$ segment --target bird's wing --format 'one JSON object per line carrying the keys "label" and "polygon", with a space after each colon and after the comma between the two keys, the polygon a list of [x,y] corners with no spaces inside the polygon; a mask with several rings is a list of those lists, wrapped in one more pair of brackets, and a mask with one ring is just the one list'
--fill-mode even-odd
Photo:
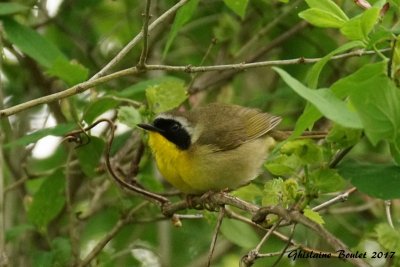
{"label": "bird's wing", "polygon": [[217,151],[234,149],[242,144],[260,137],[264,135],[276,126],[281,120],[281,118],[260,111],[256,109],[244,108],[239,106],[218,104],[219,105],[218,112],[214,112],[210,109],[199,110],[199,112],[205,112],[210,114],[203,114],[202,118],[206,118],[202,122],[203,128],[202,133],[196,143],[200,145],[209,145],[213,147],[213,149]]}

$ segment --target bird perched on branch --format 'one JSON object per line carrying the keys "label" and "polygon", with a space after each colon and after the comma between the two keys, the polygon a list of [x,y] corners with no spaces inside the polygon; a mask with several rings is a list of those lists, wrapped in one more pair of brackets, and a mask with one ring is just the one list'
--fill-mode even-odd
{"label": "bird perched on branch", "polygon": [[176,110],[163,113],[158,115],[151,124],[137,124],[149,132],[149,144],[156,161],[159,170],[168,182],[184,193],[191,194],[199,194],[211,191],[218,191],[228,189],[235,189],[248,183],[257,176],[271,146],[271,140],[268,133],[281,122],[281,118],[255,109],[240,106],[217,103],[213,103],[202,107],[196,108],[190,111],[180,111]]}

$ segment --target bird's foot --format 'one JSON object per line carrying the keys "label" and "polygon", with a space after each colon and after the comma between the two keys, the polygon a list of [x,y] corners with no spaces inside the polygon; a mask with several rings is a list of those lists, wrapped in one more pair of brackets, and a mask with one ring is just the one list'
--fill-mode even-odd
{"label": "bird's foot", "polygon": [[217,191],[218,192],[214,191],[211,190],[206,192],[201,195],[186,195],[186,200],[189,208],[192,208],[201,210],[205,209],[211,211],[219,211],[221,207],[220,203],[216,203],[214,198],[213,197],[215,194],[224,193],[228,191],[228,189],[225,190]]}

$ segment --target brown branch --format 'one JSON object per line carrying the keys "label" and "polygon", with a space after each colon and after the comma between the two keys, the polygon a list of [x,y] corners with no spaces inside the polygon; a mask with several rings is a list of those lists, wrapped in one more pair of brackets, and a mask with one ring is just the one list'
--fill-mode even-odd
{"label": "brown branch", "polygon": [[[332,258],[333,257],[337,257],[340,255],[337,253],[335,253],[324,251],[318,251],[317,249],[311,248],[296,242],[292,240],[288,237],[277,231],[273,231],[272,234],[276,237],[285,242],[289,242],[291,246],[301,250],[305,252],[315,252],[324,254],[328,254],[331,253]],[[226,216],[229,218],[235,219],[245,223],[251,226],[259,229],[265,231],[269,230],[259,224],[254,223],[253,221],[228,209],[226,209]],[[263,257],[263,253],[258,253],[259,257]]]}
{"label": "brown branch", "polygon": [[[268,214],[274,214],[279,216],[290,222],[294,222],[299,223],[312,230],[320,236],[329,244],[336,250],[343,250],[347,253],[351,253],[347,246],[340,240],[333,235],[319,224],[313,221],[306,217],[298,211],[289,211],[283,208],[278,206],[272,207],[264,207],[260,208],[252,220],[257,223],[263,222]],[[347,258],[348,261],[357,266],[364,267],[370,265],[364,261],[358,258]]]}
{"label": "brown branch", "polygon": [[[296,210],[290,211],[278,206],[270,207],[264,207],[260,208],[253,204],[249,203],[225,193],[221,192],[222,193],[216,193],[209,196],[207,201],[209,201],[215,205],[229,205],[235,207],[253,214],[253,222],[258,224],[264,222],[267,215],[269,214],[273,214],[277,215],[287,222],[293,222],[302,224],[315,232],[336,250],[343,250],[347,253],[351,252],[345,244],[320,225],[304,216],[301,212]],[[189,207],[189,205],[186,201],[182,201],[171,204],[167,204],[162,207],[162,211],[164,215],[169,216],[179,210],[185,209]],[[204,199],[200,197],[193,197],[191,201],[193,207],[204,205]],[[367,266],[369,265],[362,260],[358,259],[349,258],[348,261],[358,266]]]}
{"label": "brown branch", "polygon": [[102,84],[111,80],[125,76],[132,75],[136,74],[141,72],[135,67],[124,70],[105,76],[98,78],[94,80],[90,80],[79,84],[69,88],[63,91],[52,94],[42,97],[37,98],[14,106],[13,107],[0,110],[0,119],[20,112],[27,109],[43,104],[46,104],[72,96],[78,94],[96,86]]}
{"label": "brown branch", "polygon": [[357,191],[357,187],[353,187],[348,190],[325,202],[320,204],[321,205],[316,206],[311,210],[315,211],[319,211],[326,208],[339,202],[343,202],[347,200],[349,195]]}
{"label": "brown branch", "polygon": [[289,247],[294,235],[295,229],[297,225],[296,222],[294,225],[293,223],[290,234],[289,239],[286,245],[283,249],[281,253],[278,257],[278,258],[274,263],[272,266],[273,267],[277,266],[278,262],[279,263],[283,256],[286,252]]}
{"label": "brown branch", "polygon": [[[94,75],[93,75],[89,81],[97,80],[100,77],[104,76],[106,72],[110,70],[110,69],[121,61],[129,52],[143,37],[143,32],[141,32],[133,38],[111,61],[98,72]],[[190,0],[180,0],[180,1],[168,10],[154,21],[154,22],[149,25],[148,29],[149,33],[151,31],[157,26],[163,22],[170,16],[175,13],[178,9],[188,2]]]}
{"label": "brown branch", "polygon": [[100,119],[84,129],[78,130],[68,133],[64,139],[75,142],[80,142],[79,134],[84,133],[97,125],[102,122],[107,122],[110,126],[111,130],[109,139],[106,144],[105,158],[107,169],[112,177],[117,182],[122,186],[144,197],[148,200],[159,205],[166,203],[170,203],[168,199],[162,196],[144,189],[128,183],[115,172],[112,166],[110,159],[110,155],[111,145],[113,141],[114,137],[115,127],[114,123],[108,119]]}
{"label": "brown branch", "polygon": [[211,265],[212,258],[214,251],[217,239],[223,219],[225,215],[225,208],[222,206],[219,213],[213,236],[212,241],[210,245],[209,253],[206,267],[210,267]]}
{"label": "brown branch", "polygon": [[354,147],[352,146],[341,150],[337,153],[329,164],[329,168],[335,168],[341,161],[351,150]]}
{"label": "brown branch", "polygon": [[[161,70],[177,72],[185,72],[189,73],[217,71],[224,70],[243,70],[247,69],[282,65],[303,64],[307,64],[314,63],[320,60],[322,58],[299,58],[295,59],[268,61],[249,63],[244,63],[223,65],[198,67],[194,67],[190,65],[186,66],[151,65],[146,66],[146,70]],[[8,116],[19,112],[25,109],[42,104],[65,98],[78,93],[82,92],[95,86],[120,77],[136,74],[140,72],[137,68],[129,68],[100,78],[91,82],[85,82],[67,89],[67,90],[29,101],[25,103],[6,109],[0,111],[0,117]],[[335,56],[331,59],[338,59],[346,57],[366,55],[375,53],[375,51],[364,51],[359,50]]]}
{"label": "brown branch", "polygon": [[[297,138],[301,139],[325,139],[328,134],[328,132],[324,131],[305,131],[307,132],[303,132],[302,135]],[[286,140],[292,135],[293,131],[285,131],[273,130],[267,133],[277,141],[282,141]]]}
{"label": "brown branch", "polygon": [[244,256],[241,259],[241,266],[242,264],[247,267],[253,265],[255,260],[259,257],[259,252],[261,248],[261,247],[267,240],[275,230],[280,224],[282,220],[283,219],[279,219],[273,226],[269,228],[267,232],[256,247],[256,248],[250,251]]}
{"label": "brown branch", "polygon": [[[96,86],[121,77],[133,75],[143,72],[136,67],[125,69],[96,79],[92,79],[74,86],[63,91],[34,99],[21,104],[16,105],[12,107],[0,110],[0,118],[8,117],[9,116],[39,105],[48,103],[69,97],[80,93]],[[265,61],[252,63],[245,63],[209,66],[201,66],[195,67],[190,65],[186,66],[153,65],[146,65],[146,71],[154,71],[161,70],[173,72],[185,72],[189,73],[204,72],[227,70],[233,70],[237,71],[254,68],[266,67],[283,65],[304,64],[309,64],[317,62],[322,58],[295,58],[297,59]],[[358,50],[334,56],[332,59],[339,59],[349,57],[375,54],[377,51],[368,51]],[[381,52],[388,51],[388,49],[382,49]]]}

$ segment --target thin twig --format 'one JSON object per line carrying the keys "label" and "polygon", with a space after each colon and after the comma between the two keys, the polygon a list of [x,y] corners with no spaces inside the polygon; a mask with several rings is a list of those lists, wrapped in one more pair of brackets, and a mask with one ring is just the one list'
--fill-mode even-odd
{"label": "thin twig", "polygon": [[[313,221],[306,217],[299,211],[294,210],[290,211],[278,206],[272,207],[264,207],[259,209],[255,216],[253,216],[253,221],[257,223],[263,222],[268,214],[274,214],[279,216],[283,218],[288,221],[299,223],[315,232],[336,250],[343,250],[347,253],[351,253],[348,247],[339,239],[319,224]],[[370,265],[363,260],[358,258],[347,258],[348,261],[356,266],[362,267]]]}
{"label": "thin twig", "polygon": [[140,58],[137,67],[141,69],[145,67],[146,59],[147,59],[148,47],[148,33],[150,14],[149,15],[150,11],[151,0],[147,0],[146,3],[146,7],[144,16],[144,20],[142,33],[143,39],[143,46]]}
{"label": "thin twig", "polygon": [[285,247],[283,249],[281,253],[277,259],[271,267],[275,267],[279,263],[283,256],[286,252],[290,245],[292,238],[293,240],[294,231],[296,227],[297,224],[295,222],[292,226],[288,242],[287,242]]}
{"label": "thin twig", "polygon": [[353,146],[346,148],[341,150],[335,155],[333,159],[329,164],[329,168],[335,168],[346,155],[350,152],[353,147]]}
{"label": "thin twig", "polygon": [[206,267],[210,267],[211,265],[212,258],[214,251],[217,239],[223,219],[225,215],[225,208],[222,206],[219,213],[217,220],[217,224],[216,224],[212,240],[210,246],[207,263]]}
{"label": "thin twig", "polygon": [[[275,60],[247,63],[225,64],[221,65],[203,66],[198,66],[196,67],[191,65],[183,66],[159,65],[148,65],[145,69],[152,70],[160,70],[191,73],[200,72],[220,71],[227,70],[242,70],[255,68],[276,66],[285,65],[308,64],[316,63],[323,58],[307,58],[301,57],[299,58],[283,60]],[[349,57],[376,54],[376,51],[372,50],[365,51],[363,50],[357,50],[345,53],[334,56],[331,58],[332,60],[341,59]],[[390,48],[380,50],[381,52],[385,52],[390,50]]]}
{"label": "thin twig", "polygon": [[111,120],[107,119],[100,119],[84,129],[72,131],[73,132],[68,133],[64,139],[76,142],[80,139],[78,135],[87,131],[91,129],[100,123],[105,122],[109,124],[111,128],[110,131],[110,135],[109,139],[106,144],[105,158],[107,169],[114,180],[124,187],[136,193],[141,195],[150,201],[160,205],[169,202],[169,200],[162,196],[144,189],[128,183],[115,172],[112,166],[110,159],[111,154],[110,152],[112,143],[114,138],[115,126]]}
{"label": "thin twig", "polygon": [[[231,242],[226,240],[222,240],[217,243],[214,253],[214,259],[218,259],[223,257],[227,255],[234,247],[234,244]],[[208,251],[204,253],[191,260],[190,264],[186,265],[186,267],[202,267],[206,266],[207,263]]]}
{"label": "thin twig", "polygon": [[387,219],[389,225],[394,229],[393,220],[392,221],[391,210],[391,204],[392,204],[391,200],[385,200],[385,211]]}
{"label": "thin twig", "polygon": [[39,105],[48,103],[63,99],[80,93],[85,91],[96,86],[115,79],[125,76],[132,75],[136,74],[141,72],[135,67],[127,69],[114,73],[92,80],[87,81],[74,86],[62,91],[42,97],[37,98],[18,105],[13,106],[13,107],[0,110],[0,119],[18,113],[22,111]]}
{"label": "thin twig", "polygon": [[28,176],[24,176],[13,183],[9,185],[6,188],[5,186],[4,193],[8,194],[6,193],[8,193],[22,185],[28,180],[29,180],[29,177]]}
{"label": "thin twig", "polygon": [[262,246],[268,239],[274,230],[279,227],[279,226],[282,221],[282,219],[279,219],[268,231],[264,236],[262,239],[259,243],[254,250],[258,254]]}
{"label": "thin twig", "polygon": [[[207,50],[199,64],[199,66],[202,66],[209,55],[212,49],[216,44],[217,41],[216,38],[212,38],[210,45],[209,45]],[[191,80],[187,86],[187,88],[191,88],[194,83],[199,76],[200,73],[198,73],[194,75]]]}
{"label": "thin twig", "polygon": [[105,192],[106,192],[110,185],[110,180],[106,179],[105,179],[102,184],[96,187],[92,198],[90,201],[88,210],[86,212],[79,214],[77,214],[78,219],[81,220],[85,220],[91,216],[100,209],[101,209],[101,205],[99,204],[102,204],[101,198]]}
{"label": "thin twig", "polygon": [[[63,91],[34,99],[21,104],[16,105],[12,107],[0,110],[0,118],[7,117],[25,110],[39,105],[48,103],[66,98],[70,96],[78,94],[96,86],[115,79],[136,74],[143,72],[136,67],[125,69],[105,76],[87,81],[74,86]],[[175,72],[185,72],[189,73],[204,72],[227,70],[242,70],[254,68],[266,67],[283,65],[304,64],[309,64],[317,62],[322,58],[297,58],[295,59],[266,61],[251,63],[228,64],[224,65],[208,66],[201,66],[195,67],[190,65],[186,66],[153,65],[146,65],[146,71],[152,71],[161,70]],[[375,54],[377,51],[369,51],[357,50],[332,57],[332,60],[350,57]],[[385,52],[391,49],[382,49],[381,52]]]}
{"label": "thin twig", "polygon": [[282,218],[280,218],[267,232],[261,240],[257,245],[255,249],[251,250],[249,253],[242,257],[241,262],[241,264],[243,264],[246,266],[252,266],[255,260],[258,258],[259,252],[262,246],[267,240],[275,230],[280,224],[282,222]]}
{"label": "thin twig", "polygon": [[79,263],[78,267],[81,267],[88,266],[93,259],[100,253],[105,246],[123,227],[128,224],[132,221],[132,216],[141,209],[145,207],[149,202],[145,201],[135,207],[131,210],[125,215],[121,217],[110,231],[108,231],[106,235],[101,239],[84,259]]}
{"label": "thin twig", "polygon": [[[111,69],[114,65],[118,64],[129,52],[143,37],[143,32],[141,32],[133,38],[111,61],[98,72],[94,75],[91,77],[89,81],[97,80],[100,77],[104,76],[107,71]],[[188,2],[190,0],[180,0],[180,1],[164,13],[154,21],[154,22],[149,25],[148,29],[149,33],[151,31],[157,26],[161,23],[165,21],[168,17],[175,13],[178,9]]]}
{"label": "thin twig", "polygon": [[244,44],[241,48],[234,56],[234,58],[238,58],[244,54],[244,52],[247,52],[251,47],[255,43],[263,36],[265,36],[268,32],[276,27],[278,23],[282,21],[285,17],[291,13],[293,9],[297,7],[298,5],[302,0],[298,0],[294,2],[289,6],[289,7],[277,16],[272,21],[256,32],[251,39]]}
{"label": "thin twig", "polygon": [[347,200],[349,195],[355,192],[358,189],[355,187],[353,187],[331,199],[311,209],[314,211],[319,211],[326,208],[339,202],[343,202]]}

